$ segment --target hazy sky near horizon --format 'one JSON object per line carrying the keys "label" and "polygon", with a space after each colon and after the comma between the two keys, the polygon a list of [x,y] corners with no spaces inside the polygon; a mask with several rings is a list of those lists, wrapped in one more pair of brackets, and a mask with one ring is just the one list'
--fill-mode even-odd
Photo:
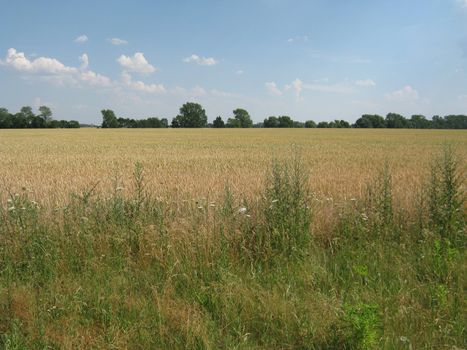
{"label": "hazy sky near horizon", "polygon": [[173,118],[184,101],[194,101],[203,104],[211,121],[219,114],[226,120],[237,107],[246,108],[256,123],[271,115],[288,115],[299,121],[343,119],[354,121],[363,113],[379,113],[398,112],[408,116],[419,113],[428,116],[467,113],[467,0],[256,0],[88,1],[43,1],[0,1],[2,23],[0,33],[0,106],[15,112],[23,105],[49,105],[57,119],[75,119],[82,122],[101,123],[100,109],[111,108],[119,116],[141,118],[153,116]]}

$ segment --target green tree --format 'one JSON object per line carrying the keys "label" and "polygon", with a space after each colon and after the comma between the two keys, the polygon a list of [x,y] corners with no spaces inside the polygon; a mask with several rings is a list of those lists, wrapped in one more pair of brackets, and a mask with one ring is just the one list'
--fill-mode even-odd
{"label": "green tree", "polygon": [[386,123],[385,119],[381,116],[380,115],[376,115],[364,114],[363,116],[356,121],[355,126],[357,128],[384,128],[386,127]]}
{"label": "green tree", "polygon": [[278,128],[280,124],[278,118],[275,116],[271,116],[265,119],[263,124],[264,128]]}
{"label": "green tree", "polygon": [[412,115],[410,121],[410,126],[411,128],[422,129],[427,129],[431,127],[431,121],[427,119],[426,118],[425,116],[421,115]]}
{"label": "green tree", "polygon": [[313,120],[309,120],[305,122],[305,128],[316,128],[316,124]]}
{"label": "green tree", "polygon": [[221,116],[218,116],[213,122],[213,128],[224,128],[225,126],[225,124]]}
{"label": "green tree", "polygon": [[236,119],[239,121],[241,129],[242,128],[251,128],[253,125],[253,123],[250,116],[248,112],[244,109],[243,109],[238,108],[233,111],[234,117]]}
{"label": "green tree", "polygon": [[12,128],[13,126],[13,118],[9,112],[6,108],[0,108],[0,127],[1,129],[8,128]]}
{"label": "green tree", "polygon": [[386,127],[389,128],[408,128],[409,124],[407,119],[401,115],[396,113],[388,113],[386,117]]}
{"label": "green tree", "polygon": [[328,128],[330,127],[328,122],[322,121],[323,122],[319,122],[317,125],[317,128]]}
{"label": "green tree", "polygon": [[282,128],[293,128],[294,124],[293,120],[288,116],[280,116],[278,117],[279,127]]}
{"label": "green tree", "polygon": [[39,116],[44,120],[45,124],[46,125],[50,124],[50,123],[52,119],[52,113],[51,109],[47,106],[40,106],[39,109],[40,114]]}
{"label": "green tree", "polygon": [[101,110],[101,112],[103,117],[102,128],[118,128],[119,126],[119,124],[117,118],[112,110],[108,109]]}
{"label": "green tree", "polygon": [[235,118],[228,118],[226,125],[227,128],[242,128],[240,120]]}
{"label": "green tree", "polygon": [[179,127],[184,128],[201,128],[207,126],[207,118],[205,110],[203,109],[201,105],[197,103],[187,102],[180,109],[180,113],[172,121],[172,127],[177,128]]}
{"label": "green tree", "polygon": [[449,115],[444,117],[445,123],[445,127],[449,129],[467,129],[467,116],[465,115]]}

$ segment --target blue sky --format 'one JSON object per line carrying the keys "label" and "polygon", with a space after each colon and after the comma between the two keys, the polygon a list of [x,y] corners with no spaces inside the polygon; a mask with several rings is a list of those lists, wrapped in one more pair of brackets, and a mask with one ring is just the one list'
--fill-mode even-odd
{"label": "blue sky", "polygon": [[331,120],[336,118],[354,121],[363,113],[387,114],[392,111],[409,116],[418,112],[427,116],[467,113],[467,0],[258,0],[86,1],[17,1],[0,1],[2,20],[0,35],[0,105],[13,112],[25,105],[36,107],[44,104],[51,107],[56,118],[101,123],[100,109],[111,108],[119,116],[142,118],[153,116],[173,118],[186,100],[202,103],[211,121],[217,116],[230,117],[233,109],[240,107],[248,110],[255,122],[271,115],[288,115],[297,120]]}

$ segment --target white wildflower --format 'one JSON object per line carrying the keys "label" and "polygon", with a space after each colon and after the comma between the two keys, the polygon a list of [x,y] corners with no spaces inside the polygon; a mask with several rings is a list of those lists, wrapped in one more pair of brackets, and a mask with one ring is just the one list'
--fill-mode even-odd
{"label": "white wildflower", "polygon": [[241,207],[240,209],[239,207],[238,213],[242,214],[246,212],[247,210],[247,208],[245,207]]}

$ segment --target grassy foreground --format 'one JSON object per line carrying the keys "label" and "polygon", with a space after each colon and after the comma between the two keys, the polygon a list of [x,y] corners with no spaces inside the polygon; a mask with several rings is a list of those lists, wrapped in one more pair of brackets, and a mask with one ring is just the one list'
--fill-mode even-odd
{"label": "grassy foreground", "polygon": [[466,279],[465,228],[466,220],[463,166],[448,148],[442,157],[434,161],[430,178],[422,192],[413,194],[415,211],[406,211],[393,195],[391,168],[382,168],[379,175],[369,181],[364,195],[341,204],[333,213],[325,232],[313,230],[318,202],[299,157],[287,162],[274,162],[259,197],[234,195],[227,182],[220,200],[167,201],[156,196],[146,187],[144,167],[138,162],[134,167],[132,193],[124,193],[118,186],[111,194],[103,195],[92,187],[71,196],[57,207],[44,206],[31,199],[27,190],[9,194],[7,205],[0,208],[0,347],[7,349],[73,349],[77,348],[154,349],[452,349],[466,347]]}

